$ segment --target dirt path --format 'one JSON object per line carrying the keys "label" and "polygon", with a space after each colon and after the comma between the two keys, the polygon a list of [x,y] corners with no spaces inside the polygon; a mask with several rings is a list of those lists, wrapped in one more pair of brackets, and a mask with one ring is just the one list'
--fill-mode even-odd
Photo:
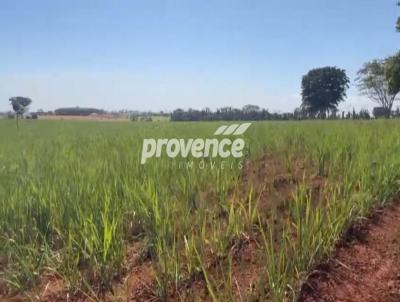
{"label": "dirt path", "polygon": [[338,246],[332,258],[325,264],[317,268],[302,289],[299,301],[313,302],[326,301],[336,301],[389,302],[400,301],[400,201],[396,201],[390,206],[376,212],[374,216],[351,229],[344,240]]}

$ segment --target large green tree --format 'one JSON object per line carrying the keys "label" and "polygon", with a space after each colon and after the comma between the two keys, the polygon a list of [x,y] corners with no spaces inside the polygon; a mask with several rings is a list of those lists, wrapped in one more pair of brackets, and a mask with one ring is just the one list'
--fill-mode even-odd
{"label": "large green tree", "polygon": [[32,102],[32,100],[30,98],[18,96],[16,97],[11,97],[9,100],[14,111],[16,115],[16,119],[17,125],[18,128],[18,123],[19,117],[22,117],[23,113],[25,113],[27,111],[28,107]]}
{"label": "large green tree", "polygon": [[399,93],[400,91],[400,50],[398,53],[390,57],[385,60],[385,74],[388,81],[390,93]]}
{"label": "large green tree", "polygon": [[[365,63],[363,67],[358,71],[358,78],[357,76],[358,87],[361,93],[365,95],[375,102],[381,106],[384,112],[386,117],[390,117],[392,108],[397,96],[399,89],[394,82],[390,84],[390,76],[387,75],[392,72],[389,72],[387,66],[391,63],[387,63],[391,60],[390,58],[386,60],[374,60],[370,62]],[[393,70],[392,73],[396,73]]]}
{"label": "large green tree", "polygon": [[325,67],[321,68],[313,69],[303,76],[302,83],[302,109],[310,115],[310,116],[324,118],[331,112],[336,111],[338,104],[344,100],[346,96],[346,91],[349,87],[350,81],[346,74],[345,70],[334,67]]}

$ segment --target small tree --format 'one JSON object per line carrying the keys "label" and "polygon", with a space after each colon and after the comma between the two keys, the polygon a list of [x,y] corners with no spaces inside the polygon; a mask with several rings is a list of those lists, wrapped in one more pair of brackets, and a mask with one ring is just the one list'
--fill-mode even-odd
{"label": "small tree", "polygon": [[16,117],[17,129],[19,126],[18,121],[20,116],[21,117],[27,111],[28,107],[32,102],[32,101],[30,98],[18,96],[16,97],[11,97],[9,100],[14,111],[16,115]]}
{"label": "small tree", "polygon": [[[397,20],[396,29],[398,29],[396,30],[400,32],[400,16]],[[398,2],[397,5],[400,6],[400,2]]]}
{"label": "small tree", "polygon": [[369,111],[366,109],[361,109],[358,115],[360,119],[369,119],[371,118],[370,115]]}
{"label": "small tree", "polygon": [[384,109],[386,118],[390,117],[392,108],[399,90],[394,88],[389,85],[389,81],[387,76],[386,65],[388,63],[384,60],[374,60],[365,64],[364,64],[363,68],[358,71],[358,76],[356,80],[358,83],[358,87],[361,93],[365,95],[372,100],[380,105]]}
{"label": "small tree", "polygon": [[345,70],[334,67],[324,67],[311,70],[302,78],[302,108],[313,117],[317,116],[321,118],[326,117],[326,114],[337,109],[338,104],[346,98],[346,91],[349,86],[349,79],[346,74]]}

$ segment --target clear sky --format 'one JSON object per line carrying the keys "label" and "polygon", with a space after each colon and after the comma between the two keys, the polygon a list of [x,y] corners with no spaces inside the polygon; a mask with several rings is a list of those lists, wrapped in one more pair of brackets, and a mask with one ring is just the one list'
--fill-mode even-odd
{"label": "clear sky", "polygon": [[[215,108],[225,106],[241,107],[246,104],[256,104],[274,111],[291,111],[300,104],[300,84],[302,75],[312,68],[332,65],[346,69],[351,80],[363,63],[374,58],[383,58],[400,49],[400,33],[395,33],[395,22],[400,12],[395,0],[224,0],[139,1],[124,0],[0,0],[0,111],[9,110],[8,98],[17,95],[27,96],[33,99],[32,109],[53,109],[63,106],[92,106],[106,109],[171,110],[175,108]],[[353,86],[343,109],[370,107],[374,105],[359,95]]]}

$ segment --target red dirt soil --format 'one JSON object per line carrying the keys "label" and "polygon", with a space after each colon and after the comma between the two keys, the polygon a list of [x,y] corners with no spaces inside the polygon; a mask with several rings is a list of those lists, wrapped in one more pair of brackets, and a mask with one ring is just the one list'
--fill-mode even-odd
{"label": "red dirt soil", "polygon": [[336,301],[389,302],[400,301],[400,201],[398,200],[391,205],[375,212],[373,216],[352,227],[347,233],[344,239],[338,245],[336,250],[327,263],[316,268],[302,288],[299,301],[310,302],[329,301]]}

